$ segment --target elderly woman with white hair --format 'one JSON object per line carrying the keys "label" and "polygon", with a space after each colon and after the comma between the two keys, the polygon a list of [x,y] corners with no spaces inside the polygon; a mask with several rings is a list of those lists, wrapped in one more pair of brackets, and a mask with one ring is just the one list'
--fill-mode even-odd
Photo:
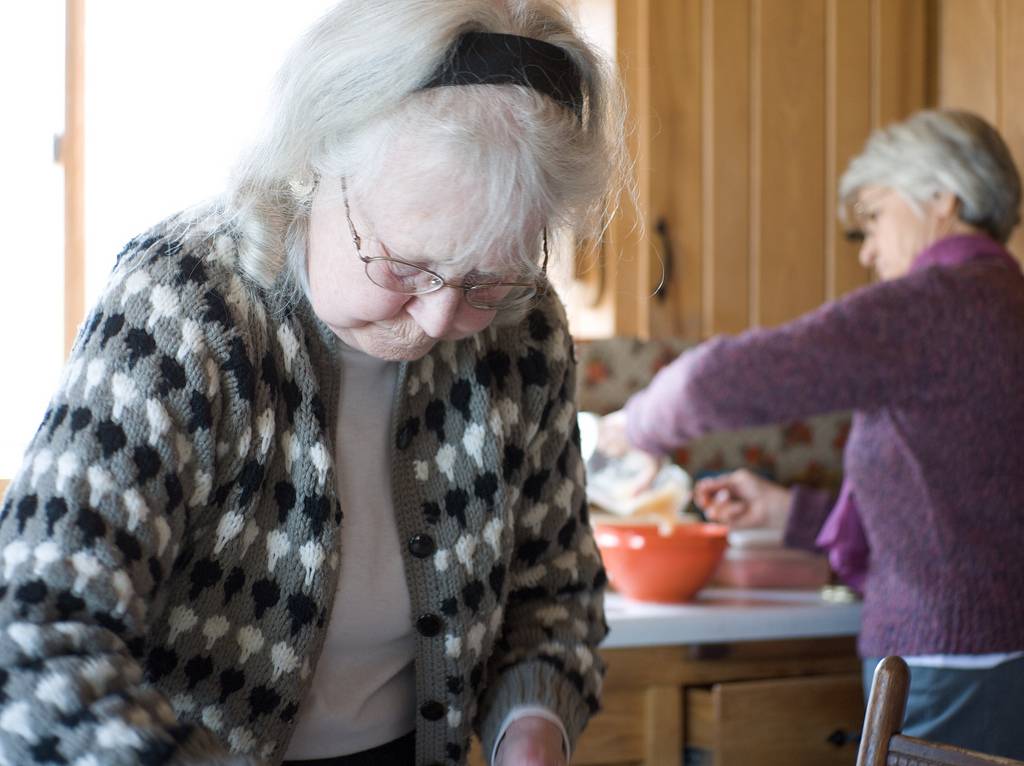
{"label": "elderly woman with white hair", "polygon": [[164,221],[124,248],[107,289],[80,332],[63,381],[5,498],[0,529],[0,763],[149,764],[265,763],[348,764],[464,763],[475,730],[490,761],[507,764],[563,764],[588,718],[599,707],[604,573],[588,526],[574,399],[574,357],[562,307],[545,279],[551,239],[594,234],[625,168],[619,85],[558,3],[546,0],[348,0],[321,19],[296,46],[282,70],[267,129],[223,199]]}
{"label": "elderly woman with white hair", "polygon": [[839,500],[805,488],[783,489],[745,470],[700,482],[696,495],[710,518],[739,526],[776,526],[791,546],[827,549],[837,569],[864,592],[863,624],[859,639],[867,686],[878,657],[903,654],[913,669],[905,733],[989,752],[1024,759],[1024,731],[1018,723],[1024,700],[1024,509],[1024,428],[1024,276],[1004,245],[1019,220],[1020,180],[1009,151],[995,130],[975,115],[952,111],[925,111],[874,133],[841,179],[839,194],[844,218],[861,244],[860,261],[881,280],[780,327],[712,339],[677,359],[603,424],[605,444],[628,442],[651,453],[664,453],[707,431],[780,421],[840,409],[856,411],[845,452],[845,481]]}

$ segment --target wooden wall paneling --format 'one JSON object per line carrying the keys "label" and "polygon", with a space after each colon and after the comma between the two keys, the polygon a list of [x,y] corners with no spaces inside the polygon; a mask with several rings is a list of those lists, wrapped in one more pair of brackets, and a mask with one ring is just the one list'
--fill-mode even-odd
{"label": "wooden wall paneling", "polygon": [[[906,117],[927,105],[930,87],[928,65],[930,58],[929,21],[932,5],[928,0],[872,0],[876,64],[873,71],[876,97],[873,128]],[[967,0],[972,6],[975,0]]]}
{"label": "wooden wall paneling", "polygon": [[[1001,119],[1000,130],[1013,154],[1019,171],[1024,171],[1024,94],[1024,48],[1019,41],[1024,40],[1024,4],[1016,0],[1000,0],[1000,25],[1001,38],[999,45],[1001,52]],[[1020,259],[1024,260],[1024,227],[1018,226],[1009,243],[1010,250]]]}
{"label": "wooden wall paneling", "polygon": [[825,160],[825,5],[818,0],[754,0],[754,33],[759,39],[754,42],[754,108],[759,113],[754,138],[759,147],[753,196],[757,207],[757,227],[754,231],[753,323],[774,326],[818,306],[825,298],[824,259],[821,254],[824,241]]}
{"label": "wooden wall paneling", "polygon": [[641,224],[643,212],[649,204],[650,149],[647,117],[650,113],[651,72],[649,60],[649,36],[650,0],[616,0],[616,49],[620,71],[629,100],[628,106],[631,123],[627,138],[629,151],[634,161],[639,210],[626,198],[608,228],[605,251],[605,264],[608,288],[606,299],[608,310],[613,318],[612,334],[646,337],[648,333],[648,300],[644,294],[647,284],[647,259],[640,256],[647,253],[647,232]]}
{"label": "wooden wall paneling", "polygon": [[[950,93],[956,88],[936,78],[938,41],[944,35],[963,47],[972,42],[971,33],[950,34],[949,18],[971,8],[960,0],[901,0],[615,0],[617,49],[633,123],[629,138],[636,171],[638,209],[627,203],[612,223],[604,246],[606,295],[598,306],[586,308],[586,334],[699,339],[718,333],[734,333],[756,325],[776,325],[869,282],[870,276],[856,261],[856,248],[844,241],[836,217],[836,185],[850,158],[860,151],[870,130],[924,107],[941,84]],[[673,251],[672,271],[664,300],[653,298],[666,249]],[[657,224],[667,221],[671,247],[665,247]],[[980,0],[993,8],[1010,7],[1014,0]],[[994,28],[987,16],[974,26]]]}
{"label": "wooden wall paneling", "polygon": [[751,0],[704,0],[702,11],[704,161],[703,228],[703,336],[740,332],[750,325],[750,305],[751,91]]}
{"label": "wooden wall paneling", "polygon": [[751,325],[755,324],[759,315],[760,288],[759,281],[761,222],[762,218],[761,193],[762,183],[762,97],[763,86],[759,68],[762,57],[763,13],[762,0],[751,0],[751,11],[749,29],[749,51],[751,65],[750,90],[750,140],[749,144],[750,182],[748,202],[750,234],[748,248],[749,288],[749,320]]}
{"label": "wooden wall paneling", "polygon": [[85,259],[84,194],[84,61],[85,19],[84,0],[66,0],[65,20],[66,32],[65,57],[65,123],[60,145],[59,159],[64,169],[64,342],[65,356],[69,353],[85,314]]}
{"label": "wooden wall paneling", "polygon": [[[650,57],[652,88],[650,94],[650,176],[649,205],[645,219],[649,249],[648,280],[646,294],[649,298],[649,332],[652,337],[681,337],[697,340],[700,336],[701,310],[701,254],[703,233],[700,211],[704,193],[702,185],[702,64],[700,50],[701,0],[650,0]],[[667,279],[662,295],[652,296],[664,274]],[[659,231],[659,221],[664,223],[664,229]]]}
{"label": "wooden wall paneling", "polygon": [[995,124],[999,124],[999,46],[998,21],[1000,0],[942,0],[939,6],[938,41],[940,53],[938,57],[939,73],[938,99],[941,106],[967,109],[977,113]]}
{"label": "wooden wall paneling", "polygon": [[825,257],[826,298],[831,300],[870,282],[870,272],[858,263],[858,247],[846,241],[837,214],[837,185],[851,158],[860,152],[872,126],[872,7],[861,0],[828,0],[826,27],[826,157],[824,223],[826,234],[824,251]]}

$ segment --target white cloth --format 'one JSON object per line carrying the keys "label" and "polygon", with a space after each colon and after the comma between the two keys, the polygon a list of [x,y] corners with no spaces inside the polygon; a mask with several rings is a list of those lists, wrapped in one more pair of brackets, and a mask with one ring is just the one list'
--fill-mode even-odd
{"label": "white cloth", "polygon": [[1009,661],[1024,656],[1024,651],[1008,653],[998,653],[967,655],[928,655],[908,656],[903,658],[909,666],[966,670],[977,670],[990,669]]}

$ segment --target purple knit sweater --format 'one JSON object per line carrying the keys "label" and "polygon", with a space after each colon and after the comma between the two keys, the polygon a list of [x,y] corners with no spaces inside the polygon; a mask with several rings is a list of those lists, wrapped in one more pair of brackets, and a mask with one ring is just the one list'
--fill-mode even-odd
{"label": "purple knit sweater", "polygon": [[[998,243],[982,236],[956,236],[942,240],[917,256],[907,276],[864,288],[781,327],[713,339],[676,359],[627,404],[630,438],[639,447],[661,453],[710,431],[770,423],[836,410],[856,411],[844,458],[846,479],[851,482],[871,550],[859,650],[865,656],[1006,652],[1024,649],[1024,276]],[[795,494],[787,539],[793,545],[810,547],[830,508],[827,496],[800,489]]]}

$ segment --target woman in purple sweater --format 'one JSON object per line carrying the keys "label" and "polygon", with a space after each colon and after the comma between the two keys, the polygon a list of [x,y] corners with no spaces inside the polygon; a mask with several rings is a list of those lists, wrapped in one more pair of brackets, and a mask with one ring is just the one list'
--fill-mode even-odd
{"label": "woman in purple sweater", "polygon": [[[1024,276],[1003,246],[1019,219],[1020,181],[1009,151],[995,130],[978,117],[961,112],[928,111],[874,133],[844,174],[839,188],[842,216],[863,242],[859,260],[881,280],[782,326],[712,339],[677,359],[603,424],[606,441],[618,431],[638,449],[663,454],[709,431],[776,422],[833,410],[852,409],[856,413],[845,453],[845,484],[836,516],[863,532],[869,551],[863,583],[864,609],[859,645],[867,679],[881,655],[904,655],[912,669],[905,733],[1020,759],[1024,753],[1024,559]],[[789,545],[813,548],[831,508],[832,498],[803,488],[783,489],[746,474],[735,474],[698,487],[711,517],[739,525],[766,524],[783,527]]]}

